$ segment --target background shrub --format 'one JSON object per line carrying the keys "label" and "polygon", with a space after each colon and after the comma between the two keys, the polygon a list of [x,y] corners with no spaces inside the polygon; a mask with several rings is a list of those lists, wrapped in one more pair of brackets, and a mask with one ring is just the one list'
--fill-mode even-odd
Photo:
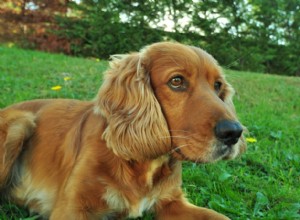
{"label": "background shrub", "polygon": [[300,54],[300,0],[294,0],[222,0],[218,1],[212,0],[160,0],[147,1],[131,0],[83,0],[79,1],[67,0],[3,0],[0,4],[0,42],[16,42],[20,45],[52,52],[60,52],[80,56],[107,58],[111,55],[135,51],[148,44],[163,40],[173,40],[202,47],[215,56],[222,66],[234,69],[273,73],[300,76],[300,64],[299,60]]}

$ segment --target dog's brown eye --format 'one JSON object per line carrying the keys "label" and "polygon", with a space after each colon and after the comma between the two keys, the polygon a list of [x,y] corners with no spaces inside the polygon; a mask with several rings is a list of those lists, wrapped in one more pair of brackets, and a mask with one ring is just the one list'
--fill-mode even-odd
{"label": "dog's brown eye", "polygon": [[222,85],[222,82],[216,81],[214,84],[214,88],[217,93],[219,93],[221,89]]}
{"label": "dog's brown eye", "polygon": [[169,86],[173,89],[184,89],[185,87],[184,81],[183,77],[179,76],[175,76],[177,77],[174,77],[170,80],[168,84],[169,84]]}

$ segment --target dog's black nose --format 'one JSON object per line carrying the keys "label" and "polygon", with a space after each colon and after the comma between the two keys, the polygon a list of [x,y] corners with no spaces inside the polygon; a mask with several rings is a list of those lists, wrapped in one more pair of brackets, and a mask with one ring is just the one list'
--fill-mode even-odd
{"label": "dog's black nose", "polygon": [[224,143],[224,144],[229,146],[237,143],[242,133],[243,129],[240,123],[233,121],[225,120],[223,120],[218,122],[215,128],[215,134],[218,140],[219,140]]}

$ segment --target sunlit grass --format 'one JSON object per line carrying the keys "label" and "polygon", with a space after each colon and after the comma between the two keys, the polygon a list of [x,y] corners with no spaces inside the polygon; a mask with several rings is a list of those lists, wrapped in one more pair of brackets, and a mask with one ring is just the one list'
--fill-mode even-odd
{"label": "sunlit grass", "polygon": [[[226,70],[228,81],[236,88],[235,103],[239,117],[249,131],[247,135],[248,145],[248,150],[242,157],[236,160],[203,165],[196,165],[189,162],[184,162],[183,186],[189,199],[196,205],[208,207],[225,214],[233,219],[300,219],[300,99],[300,78],[296,78]],[[107,68],[107,62],[94,59],[84,59],[24,50],[14,48],[0,47],[0,108],[24,100],[40,98],[72,98],[90,100],[95,96],[101,83],[102,73]],[[0,209],[0,219],[21,219],[28,218],[28,212],[7,202],[2,202]],[[151,219],[150,215],[143,219]]]}

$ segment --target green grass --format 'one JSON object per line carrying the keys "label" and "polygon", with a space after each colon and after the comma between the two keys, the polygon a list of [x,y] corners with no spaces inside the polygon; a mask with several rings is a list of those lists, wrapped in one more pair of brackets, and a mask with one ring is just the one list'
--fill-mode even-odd
{"label": "green grass", "polygon": [[[184,189],[190,201],[200,206],[208,207],[225,214],[233,219],[300,219],[300,78],[296,78],[254,73],[241,72],[226,70],[228,80],[236,90],[235,102],[237,111],[241,121],[249,128],[249,136],[257,138],[257,142],[248,144],[248,151],[240,158],[235,160],[206,165],[198,165],[188,162],[184,163],[183,182]],[[93,99],[101,83],[101,73],[107,68],[107,62],[99,62],[94,59],[84,59],[24,50],[13,48],[0,47],[0,108],[20,101],[38,98],[52,98],[61,97],[81,99]],[[19,208],[8,202],[1,202],[0,207],[0,219],[32,219],[24,209]],[[62,85],[61,91],[52,91],[50,88],[57,85]],[[65,76],[72,77],[70,81],[64,81]],[[142,219],[151,219],[150,215]]]}

